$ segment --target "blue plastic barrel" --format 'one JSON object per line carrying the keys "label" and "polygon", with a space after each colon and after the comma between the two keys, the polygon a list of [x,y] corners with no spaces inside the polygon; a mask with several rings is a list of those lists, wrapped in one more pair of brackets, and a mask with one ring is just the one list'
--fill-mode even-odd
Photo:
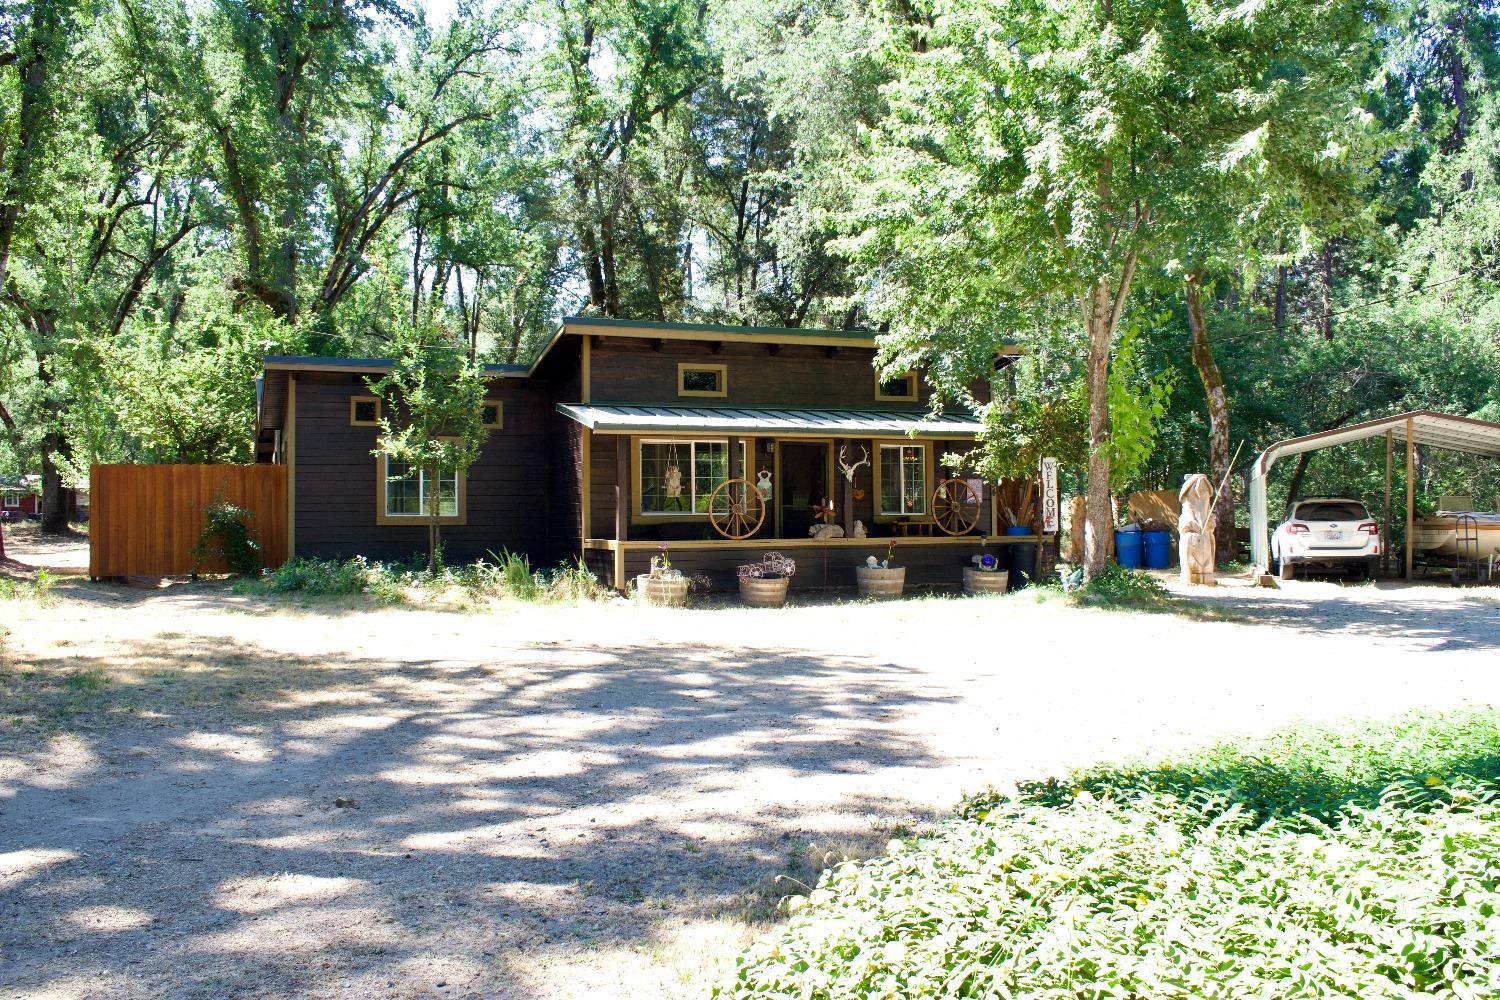
{"label": "blue plastic barrel", "polygon": [[1015,526],[1013,525],[1006,528],[1006,534],[1009,536],[1026,536],[1032,534],[1030,526]]}
{"label": "blue plastic barrel", "polygon": [[1116,561],[1122,568],[1131,569],[1139,569],[1142,564],[1142,532],[1137,531],[1119,531],[1115,532],[1116,552]]}
{"label": "blue plastic barrel", "polygon": [[1171,533],[1167,531],[1160,531],[1154,530],[1142,532],[1143,538],[1144,562],[1147,569],[1167,569],[1171,563]]}

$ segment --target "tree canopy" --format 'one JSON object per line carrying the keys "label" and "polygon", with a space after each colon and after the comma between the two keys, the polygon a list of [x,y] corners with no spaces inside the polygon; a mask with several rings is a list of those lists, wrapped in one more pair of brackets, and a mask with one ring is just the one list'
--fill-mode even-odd
{"label": "tree canopy", "polygon": [[[1227,469],[1232,444],[1315,430],[1404,406],[1495,416],[1500,230],[1500,15],[1488,0],[1025,0],[646,0],[465,2],[437,21],[406,0],[23,0],[0,7],[0,472],[42,471],[53,528],[66,517],[62,491],[98,460],[232,461],[249,459],[257,362],[268,351],[395,357],[421,327],[449,330],[470,361],[526,361],[560,314],[879,330],[884,365],[926,369],[942,406],[966,404],[975,378],[995,382],[985,468],[1013,474],[1044,451],[1062,458],[1065,485],[1174,486],[1184,472]],[[1296,469],[1298,488],[1349,481],[1339,459],[1318,457]],[[1024,359],[997,371],[996,348],[1018,341]]]}

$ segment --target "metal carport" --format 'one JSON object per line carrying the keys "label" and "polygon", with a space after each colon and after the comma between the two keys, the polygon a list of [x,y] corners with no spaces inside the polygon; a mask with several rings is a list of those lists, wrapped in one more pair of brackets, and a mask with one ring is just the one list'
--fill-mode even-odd
{"label": "metal carport", "polygon": [[1416,447],[1420,445],[1500,459],[1500,423],[1423,410],[1404,413],[1277,442],[1264,450],[1253,467],[1249,488],[1252,560],[1263,573],[1269,568],[1269,529],[1267,511],[1266,476],[1277,459],[1383,436],[1387,442],[1385,488],[1386,496],[1383,535],[1384,548],[1389,549],[1391,494],[1394,449],[1397,442],[1404,443],[1406,470],[1406,548],[1404,565],[1407,578],[1411,577],[1414,504],[1413,471]]}

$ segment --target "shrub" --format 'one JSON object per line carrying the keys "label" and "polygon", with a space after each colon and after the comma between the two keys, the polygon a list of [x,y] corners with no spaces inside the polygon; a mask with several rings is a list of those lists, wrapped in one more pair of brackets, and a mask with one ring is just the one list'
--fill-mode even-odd
{"label": "shrub", "polygon": [[530,602],[594,599],[604,595],[605,589],[580,561],[550,570],[534,570],[525,555],[492,553],[489,561],[481,560],[467,566],[452,568],[442,566],[435,572],[428,572],[422,562],[386,564],[357,557],[347,560],[296,559],[288,562],[269,576],[265,588],[275,593],[298,593],[310,595],[368,595],[387,602],[403,601],[411,592],[439,592],[455,586],[477,596],[506,598]]}
{"label": "shrub", "polygon": [[1169,592],[1155,578],[1144,572],[1125,569],[1111,562],[1106,569],[1081,587],[1071,592],[1070,596],[1075,603],[1095,606],[1139,609],[1162,605],[1171,599]]}
{"label": "shrub", "polygon": [[[1394,724],[1299,728],[1258,742],[1215,747],[1182,763],[1217,767],[1211,787],[1193,783],[1193,766],[1090,771],[1092,786],[994,798],[914,843],[893,842],[886,858],[833,868],[796,910],[785,929],[741,957],[733,980],[715,995],[823,997],[1027,996],[1153,998],[1500,996],[1500,813],[1492,710],[1418,716]],[[1330,763],[1327,786],[1348,792],[1346,803],[1329,811],[1319,790],[1316,816],[1300,815],[1297,781],[1279,799],[1262,780],[1268,774],[1308,775],[1320,754]],[[1181,772],[1187,792],[1139,776]]]}
{"label": "shrub", "polygon": [[199,561],[222,557],[232,573],[239,575],[258,575],[262,569],[261,546],[250,535],[247,523],[254,513],[222,500],[218,500],[208,506],[205,512],[205,524],[194,552]]}
{"label": "shrub", "polygon": [[386,602],[402,600],[403,573],[399,570],[358,556],[348,560],[292,559],[271,574],[268,589],[276,593],[297,593],[321,596],[365,594]]}

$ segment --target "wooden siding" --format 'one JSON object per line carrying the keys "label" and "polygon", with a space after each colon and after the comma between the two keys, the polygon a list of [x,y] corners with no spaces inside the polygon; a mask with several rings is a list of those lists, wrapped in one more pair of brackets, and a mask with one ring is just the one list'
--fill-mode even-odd
{"label": "wooden siding", "polygon": [[227,572],[221,560],[200,561],[193,551],[201,539],[206,508],[219,499],[253,512],[248,524],[251,535],[261,544],[265,565],[275,567],[286,559],[285,468],[273,465],[94,465],[90,477],[90,577],[141,575],[161,576]]}
{"label": "wooden siding", "polygon": [[[874,398],[873,351],[865,348],[840,348],[831,356],[826,348],[798,345],[781,346],[773,356],[768,345],[725,343],[716,354],[712,342],[663,341],[658,349],[654,341],[605,337],[590,350],[590,397],[592,402],[636,404],[850,407],[869,409],[918,410],[925,408],[931,390],[924,383],[918,402],[880,402]],[[691,362],[726,366],[727,393],[711,400],[678,396],[678,364]]]}
{"label": "wooden siding", "polygon": [[[426,521],[416,520],[410,525],[377,525],[377,461],[373,454],[379,428],[349,424],[349,397],[369,394],[363,378],[357,375],[306,373],[298,376],[296,396],[295,544],[298,557],[347,558],[356,555],[383,560],[407,559],[426,552]],[[442,527],[445,560],[455,563],[473,561],[491,551],[512,550],[542,562],[552,559],[556,549],[549,544],[549,439],[559,417],[551,411],[551,396],[539,387],[511,379],[492,379],[487,397],[504,404],[504,427],[490,432],[478,461],[467,472],[466,524]]]}

